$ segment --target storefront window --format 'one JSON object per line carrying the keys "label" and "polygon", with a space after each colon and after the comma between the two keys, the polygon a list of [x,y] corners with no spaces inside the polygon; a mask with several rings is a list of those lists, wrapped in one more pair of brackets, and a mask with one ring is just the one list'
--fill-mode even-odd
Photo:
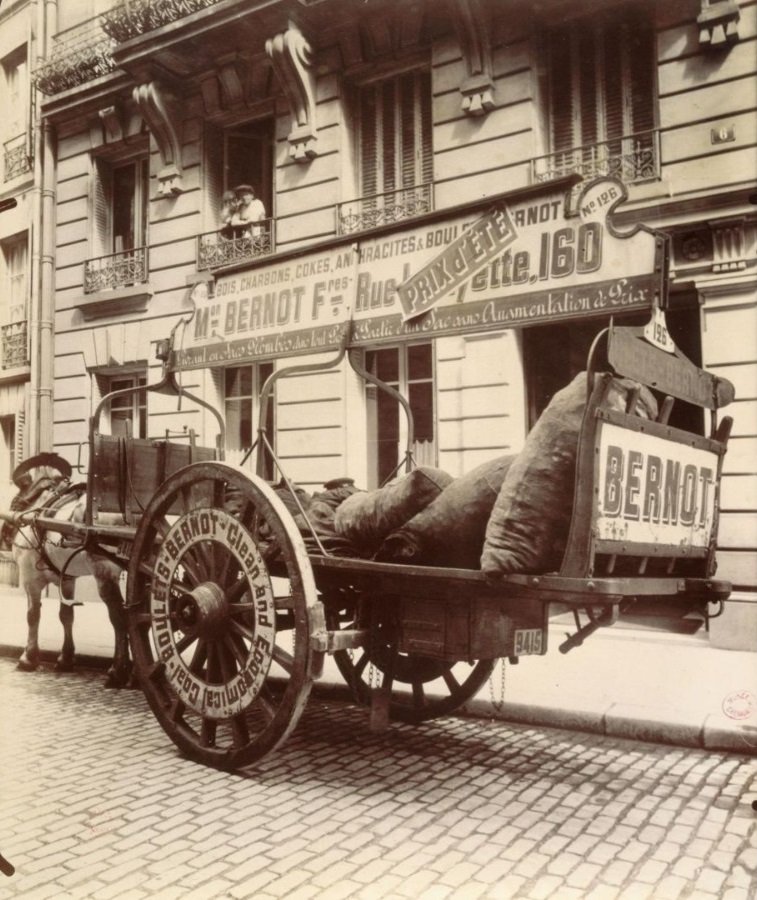
{"label": "storefront window", "polygon": [[[146,391],[137,391],[133,393],[114,398],[110,404],[111,434],[121,436],[131,435],[138,438],[145,438],[147,434],[147,410]],[[146,377],[137,375],[127,377],[112,378],[110,382],[110,390],[114,391],[146,385]]]}
{"label": "storefront window", "polygon": [[[418,465],[436,465],[436,439],[435,430],[433,361],[432,344],[426,343],[399,347],[383,348],[366,353],[366,369],[408,398],[413,415],[414,429],[413,456]],[[369,478],[372,487],[381,484],[393,475],[403,458],[407,440],[407,423],[403,410],[393,397],[371,385],[366,388],[368,416]]]}
{"label": "storefront window", "polygon": [[[227,368],[224,372],[225,413],[227,441],[227,451],[230,461],[239,462],[257,439],[259,407],[258,402],[261,389],[267,379],[274,371],[273,363],[258,363],[258,364]],[[275,404],[271,402],[268,407],[265,431],[269,443],[275,448],[274,431],[275,418],[274,413]],[[266,454],[264,477],[270,480],[274,479],[274,465],[268,454]]]}
{"label": "storefront window", "polygon": [[[574,322],[530,328],[523,331],[523,346],[528,398],[528,426],[532,427],[555,393],[570,382],[578,373],[586,369],[589,351],[596,335],[609,324],[609,319],[599,319],[586,322]],[[672,307],[666,314],[668,329],[678,348],[694,363],[701,366],[701,339],[698,310],[695,298],[682,298],[671,303]],[[701,410],[677,401],[670,419],[671,425],[702,433],[704,425]],[[613,319],[616,325],[645,325],[651,314],[646,311]]]}

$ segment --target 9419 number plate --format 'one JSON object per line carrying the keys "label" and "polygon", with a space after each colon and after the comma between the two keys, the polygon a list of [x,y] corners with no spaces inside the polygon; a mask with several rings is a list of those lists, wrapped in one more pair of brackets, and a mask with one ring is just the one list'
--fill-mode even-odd
{"label": "9419 number plate", "polygon": [[543,629],[535,628],[527,629],[516,629],[514,633],[514,656],[537,655],[543,653]]}

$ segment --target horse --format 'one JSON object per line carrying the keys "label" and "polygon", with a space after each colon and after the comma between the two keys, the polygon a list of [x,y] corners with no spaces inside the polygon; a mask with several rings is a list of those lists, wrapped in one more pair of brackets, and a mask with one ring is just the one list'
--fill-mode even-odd
{"label": "horse", "polygon": [[50,584],[58,585],[60,593],[59,617],[64,634],[62,647],[55,664],[55,671],[73,671],[75,650],[73,637],[75,577],[89,573],[94,577],[99,595],[106,605],[114,634],[114,656],[106,676],[105,687],[123,688],[130,683],[131,667],[126,619],[119,581],[122,569],[118,564],[104,556],[76,547],[67,546],[57,533],[43,531],[34,524],[35,513],[64,521],[83,522],[86,505],[84,486],[70,483],[71,467],[63,458],[51,453],[43,453],[24,461],[14,471],[12,477],[19,491],[11,504],[11,514],[1,514],[6,521],[3,531],[4,543],[10,544],[18,569],[20,583],[27,596],[27,641],[16,668],[29,673],[38,668],[40,655],[38,640],[42,591]]}

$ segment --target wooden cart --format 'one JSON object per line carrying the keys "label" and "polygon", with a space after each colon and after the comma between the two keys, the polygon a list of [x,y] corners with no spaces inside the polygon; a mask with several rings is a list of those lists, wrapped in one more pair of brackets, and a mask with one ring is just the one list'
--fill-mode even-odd
{"label": "wooden cart", "polygon": [[[481,689],[498,659],[546,653],[549,619],[570,613],[576,630],[559,649],[565,652],[595,631],[636,610],[662,610],[680,616],[716,614],[731,591],[728,582],[714,579],[720,475],[731,420],[716,413],[734,397],[731,384],[696,367],[677,352],[661,349],[642,328],[612,326],[596,341],[588,364],[590,391],[580,437],[572,522],[562,567],[555,573],[512,575],[491,584],[480,571],[396,565],[309,552],[287,504],[264,478],[222,461],[220,451],[179,442],[126,439],[99,434],[100,411],[114,395],[104,398],[91,423],[87,521],[81,526],[40,518],[37,525],[62,532],[85,548],[115,557],[128,571],[126,602],[132,650],[139,679],[156,718],[175,744],[191,758],[222,769],[247,766],[279,746],[295,727],[328,653],[332,655],[357,700],[370,707],[374,725],[392,718],[415,723],[453,711]],[[601,408],[610,377],[601,371],[627,376],[655,390],[662,399],[657,422]],[[667,422],[676,401],[699,407],[708,436],[671,427]],[[163,346],[164,380],[148,389],[192,399],[171,370],[171,346]],[[261,424],[275,379],[303,370],[300,366],[277,372],[263,390]],[[261,426],[257,454],[273,453]],[[121,525],[103,525],[102,514],[118,514]]]}

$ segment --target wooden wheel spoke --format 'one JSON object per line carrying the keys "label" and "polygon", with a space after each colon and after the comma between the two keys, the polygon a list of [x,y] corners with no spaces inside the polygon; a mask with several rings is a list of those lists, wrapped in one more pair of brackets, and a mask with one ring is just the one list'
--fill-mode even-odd
{"label": "wooden wheel spoke", "polygon": [[198,676],[201,673],[207,659],[207,643],[202,640],[198,640],[197,646],[195,648],[192,659],[189,664],[189,671]]}
{"label": "wooden wheel spoke", "polygon": [[180,639],[175,643],[175,648],[178,653],[181,653],[189,647],[198,639],[197,635],[193,634],[186,634]]}
{"label": "wooden wheel spoke", "polygon": [[230,719],[233,743],[237,747],[243,747],[248,743],[250,738],[249,731],[244,713],[240,713]]}
{"label": "wooden wheel spoke", "polygon": [[460,684],[452,673],[452,669],[451,668],[442,673],[442,677],[449,690],[453,694],[460,690]]}
{"label": "wooden wheel spoke", "polygon": [[[249,585],[245,576],[235,580],[226,591],[226,599],[229,604],[241,604],[242,597],[244,597],[245,593],[249,593]],[[251,598],[246,605],[253,606]]]}
{"label": "wooden wheel spoke", "polygon": [[244,668],[247,662],[247,651],[240,637],[235,634],[228,634],[223,637],[224,644],[232,655],[236,661],[240,670]]}
{"label": "wooden wheel spoke", "polygon": [[165,665],[162,661],[158,660],[147,670],[146,675],[150,681],[156,681],[163,676],[165,669]]}
{"label": "wooden wheel spoke", "polygon": [[233,631],[249,641],[254,641],[254,633],[252,629],[234,619],[229,619],[229,625]]}
{"label": "wooden wheel spoke", "polygon": [[359,660],[355,663],[354,667],[354,671],[355,677],[359,679],[366,668],[369,661],[369,656],[367,652],[363,652]]}
{"label": "wooden wheel spoke", "polygon": [[180,558],[180,563],[186,572],[194,582],[194,586],[210,580],[211,576],[206,555],[198,550],[198,545],[194,545],[183,552]]}
{"label": "wooden wheel spoke", "polygon": [[290,676],[294,670],[294,660],[291,654],[279,646],[274,646],[273,653],[273,660],[281,666]]}
{"label": "wooden wheel spoke", "polygon": [[263,686],[254,703],[263,713],[266,719],[270,722],[275,717],[276,711],[276,704],[274,699],[267,688]]}
{"label": "wooden wheel spoke", "polygon": [[168,715],[173,722],[179,722],[183,717],[186,710],[186,704],[178,698],[175,698],[171,705],[171,708]]}
{"label": "wooden wheel spoke", "polygon": [[425,694],[422,682],[414,681],[412,685],[413,704],[416,709],[422,709],[425,704]]}
{"label": "wooden wheel spoke", "polygon": [[207,644],[207,680],[209,684],[217,684],[221,683],[222,676],[217,644],[209,641]]}
{"label": "wooden wheel spoke", "polygon": [[200,737],[201,745],[205,747],[212,747],[215,743],[217,725],[216,721],[208,718],[203,718],[200,731]]}

